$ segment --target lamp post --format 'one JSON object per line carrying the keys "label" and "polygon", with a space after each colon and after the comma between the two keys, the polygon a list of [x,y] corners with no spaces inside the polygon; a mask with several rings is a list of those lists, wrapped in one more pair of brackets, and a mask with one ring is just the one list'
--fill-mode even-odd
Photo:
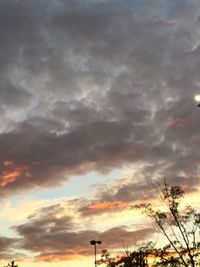
{"label": "lamp post", "polygon": [[96,241],[97,240],[92,240],[91,239],[90,244],[94,246],[94,251],[95,263],[94,261],[95,267],[97,266],[96,261],[97,261],[96,258],[96,253],[97,255],[96,250],[96,246],[97,244],[101,244],[102,242],[100,240]]}

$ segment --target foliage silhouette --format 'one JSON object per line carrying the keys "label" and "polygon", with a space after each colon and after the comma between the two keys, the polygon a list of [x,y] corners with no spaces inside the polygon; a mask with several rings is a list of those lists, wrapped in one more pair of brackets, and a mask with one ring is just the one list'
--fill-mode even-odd
{"label": "foliage silhouette", "polygon": [[144,203],[133,206],[134,209],[138,209],[152,220],[157,231],[158,231],[165,237],[167,242],[165,246],[161,248],[156,248],[154,242],[149,242],[132,252],[125,251],[124,256],[114,258],[110,256],[109,252],[106,250],[102,250],[101,260],[97,261],[98,264],[105,264],[109,267],[159,267],[163,266],[170,267],[196,267],[200,266],[200,213],[190,206],[185,206],[181,208],[181,201],[184,197],[184,192],[181,186],[170,186],[165,180],[162,186],[156,186],[155,189],[159,197],[160,203],[163,208],[162,210],[155,210],[150,203]]}
{"label": "foliage silhouette", "polygon": [[148,258],[152,253],[153,250],[154,252],[154,247],[152,242],[149,242],[141,246],[136,250],[132,252],[130,252],[127,250],[126,250],[124,255],[120,257],[116,257],[116,258],[110,256],[109,252],[106,250],[104,250],[102,251],[101,260],[97,261],[97,264],[103,264],[103,263],[107,265],[107,267],[147,267],[149,266],[148,262]]}
{"label": "foliage silhouette", "polygon": [[3,267],[18,267],[18,265],[15,265],[14,261],[10,261],[12,262],[7,264],[9,265],[5,266]]}
{"label": "foliage silhouette", "polygon": [[164,248],[155,250],[154,255],[159,258],[160,258],[160,262],[156,262],[156,266],[179,266],[190,267],[200,266],[200,243],[199,239],[200,221],[200,214],[194,209],[190,206],[186,206],[181,209],[180,205],[181,201],[184,197],[184,192],[180,186],[170,186],[165,180],[162,187],[155,187],[161,203],[165,210],[156,210],[152,207],[150,203],[137,205],[133,207],[138,209],[150,218],[154,224],[157,230],[163,234],[166,239],[168,244]]}

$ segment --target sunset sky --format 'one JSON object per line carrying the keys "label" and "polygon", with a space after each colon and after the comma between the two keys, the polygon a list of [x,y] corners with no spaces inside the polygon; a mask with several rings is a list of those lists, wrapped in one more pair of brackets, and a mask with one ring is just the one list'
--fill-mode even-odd
{"label": "sunset sky", "polygon": [[133,248],[145,240],[162,241],[150,223],[137,211],[132,210],[129,206],[142,202],[153,201],[157,206],[155,190],[152,185],[155,181],[161,182],[165,177],[169,183],[182,185],[187,194],[186,203],[198,207],[200,186],[200,111],[193,97],[200,92],[200,0],[194,0],[0,0],[0,177],[0,230],[0,266],[15,258],[20,267],[90,267],[94,266],[93,249],[89,242],[94,239],[102,241],[102,245],[98,245],[98,252],[106,248],[114,255],[126,247]]}

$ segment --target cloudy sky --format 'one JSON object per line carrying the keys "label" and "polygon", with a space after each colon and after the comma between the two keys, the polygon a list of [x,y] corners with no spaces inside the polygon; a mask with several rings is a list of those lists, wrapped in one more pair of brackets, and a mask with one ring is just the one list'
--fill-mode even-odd
{"label": "cloudy sky", "polygon": [[162,181],[164,177],[171,183],[182,185],[193,203],[197,206],[200,183],[200,126],[200,111],[194,101],[194,95],[200,92],[200,0],[34,0],[0,0],[0,190],[1,226],[0,247],[0,257],[5,263],[15,258],[21,267],[30,266],[50,267],[76,266],[93,267],[93,249],[88,242],[93,239],[101,239],[103,243],[98,250],[106,248],[113,253],[124,249],[124,245],[131,247],[155,235],[151,226],[137,213],[130,209],[130,205],[144,201],[154,201],[155,192],[151,184],[155,181]]}

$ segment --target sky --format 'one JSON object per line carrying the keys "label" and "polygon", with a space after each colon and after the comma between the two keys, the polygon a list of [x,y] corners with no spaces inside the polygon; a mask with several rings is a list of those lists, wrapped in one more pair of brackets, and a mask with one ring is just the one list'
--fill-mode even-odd
{"label": "sky", "polygon": [[101,240],[102,244],[98,246],[98,258],[102,249],[107,249],[114,254],[124,250],[124,246],[133,248],[145,240],[156,239],[156,234],[149,221],[144,220],[140,213],[132,210],[130,206],[138,203],[156,201],[156,194],[152,185],[155,181],[161,183],[164,178],[172,185],[181,185],[187,194],[186,202],[198,207],[200,187],[200,126],[200,110],[194,100],[194,96],[200,92],[200,0],[29,0],[0,0],[0,207],[1,211],[0,222],[0,265],[15,258],[19,266],[62,267],[90,267],[94,265],[93,248],[90,244],[90,240]]}

